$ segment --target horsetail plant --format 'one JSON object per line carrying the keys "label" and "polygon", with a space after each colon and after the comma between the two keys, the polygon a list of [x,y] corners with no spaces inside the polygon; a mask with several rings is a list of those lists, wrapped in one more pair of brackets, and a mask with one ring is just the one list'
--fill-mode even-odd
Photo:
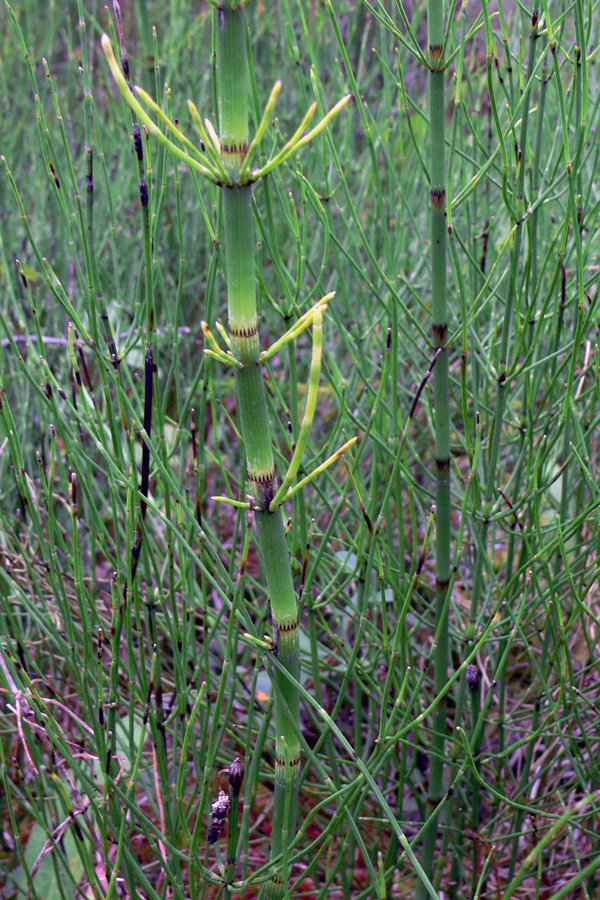
{"label": "horsetail plant", "polygon": [[[434,690],[439,699],[434,717],[427,802],[428,822],[425,831],[422,855],[422,867],[430,880],[433,872],[437,827],[436,808],[444,796],[443,768],[446,722],[446,701],[444,693],[448,669],[448,596],[450,581],[450,512],[450,407],[447,339],[448,330],[446,275],[446,183],[445,142],[445,51],[444,0],[428,0],[427,14],[429,64],[430,163],[429,182],[431,217],[430,222],[432,313],[432,335],[436,357],[433,379],[435,415],[436,523],[435,575],[436,583],[435,602],[436,648],[434,659]],[[417,895],[421,899],[427,895],[426,884],[420,880]]]}
{"label": "horsetail plant", "polygon": [[[206,323],[202,323],[210,356],[234,367],[238,417],[247,465],[247,477],[259,551],[265,574],[275,633],[271,645],[279,663],[271,670],[275,699],[276,761],[270,875],[265,896],[275,899],[289,893],[287,852],[296,830],[298,782],[301,758],[299,693],[296,686],[300,675],[298,607],[281,505],[287,498],[326,466],[332,463],[355,439],[347,443],[298,484],[293,486],[307,441],[315,410],[321,362],[322,318],[332,294],[326,296],[299,319],[273,346],[261,354],[256,295],[256,239],[252,196],[253,184],[276,168],[325,128],[349,100],[349,95],[340,100],[310,131],[306,131],[316,111],[316,102],[311,105],[291,138],[257,170],[250,166],[271,118],[282,82],[275,83],[252,141],[249,134],[249,77],[247,53],[247,29],[245,8],[251,0],[208,0],[214,6],[216,46],[219,135],[209,119],[203,120],[192,102],[187,103],[200,139],[200,147],[193,143],[141,87],[131,90],[116,60],[109,37],[104,35],[101,41],[115,80],[122,94],[148,132],[196,172],[222,188],[226,277],[228,301],[228,335],[224,336],[227,349],[222,348]],[[262,363],[312,324],[313,330],[313,352],[305,412],[296,447],[287,473],[278,487]],[[169,139],[145,109],[147,106],[178,142]]]}

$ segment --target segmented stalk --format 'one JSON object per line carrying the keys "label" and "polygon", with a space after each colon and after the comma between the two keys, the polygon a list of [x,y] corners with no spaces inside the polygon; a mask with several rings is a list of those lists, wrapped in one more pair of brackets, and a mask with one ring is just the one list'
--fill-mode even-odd
{"label": "segmented stalk", "polygon": [[[358,439],[353,437],[293,486],[314,414],[321,360],[322,315],[334,294],[328,294],[295,322],[285,335],[264,352],[260,351],[256,297],[255,266],[256,235],[252,204],[252,182],[267,174],[321,132],[349,101],[350,95],[343,97],[306,133],[318,105],[313,102],[293,135],[261,168],[251,171],[250,162],[271,117],[282,83],[275,83],[253,140],[249,144],[248,73],[245,8],[250,0],[209,0],[215,9],[217,96],[219,115],[219,136],[208,119],[203,123],[195,106],[189,103],[190,113],[201,135],[201,147],[197,150],[178,125],[140,88],[129,84],[123,35],[119,32],[123,70],[118,65],[110,39],[104,34],[101,41],[110,69],[121,94],[150,135],[223,190],[223,212],[229,334],[224,336],[229,350],[220,347],[206,322],[201,323],[209,345],[205,352],[234,368],[238,415],[247,464],[247,480],[252,500],[251,507],[255,517],[257,541],[266,578],[274,627],[272,679],[274,690],[276,741],[275,784],[271,877],[265,892],[270,899],[288,895],[288,844],[295,834],[298,782],[300,761],[298,680],[300,672],[297,601],[280,505],[331,464]],[[275,466],[262,363],[312,323],[314,335],[310,382],[298,444],[279,494]],[[185,149],[180,149],[149,116],[140,100],[152,110]],[[145,181],[140,170],[140,188],[143,208],[148,200]],[[155,320],[148,300],[148,334],[153,332]],[[220,498],[237,506],[238,501]]]}
{"label": "segmented stalk", "polygon": [[[444,42],[444,17],[443,0],[428,0],[430,151],[430,170],[431,244],[433,343],[438,356],[433,375],[435,411],[436,523],[436,590],[435,619],[437,640],[434,658],[434,687],[436,695],[441,693],[447,681],[448,659],[448,606],[447,599],[450,577],[450,426],[447,336],[446,243],[445,84],[443,52]],[[446,723],[446,702],[443,698],[438,704],[434,718],[431,748],[427,812],[431,815],[443,796],[443,763]],[[432,875],[437,831],[437,818],[433,817],[425,833],[422,860],[423,869],[428,876]],[[419,882],[417,897],[425,897],[427,893],[424,883]]]}
{"label": "segmented stalk", "polygon": [[[281,508],[270,509],[277,487],[269,417],[262,367],[258,362],[260,353],[256,297],[255,260],[256,240],[252,201],[252,187],[242,169],[249,145],[248,76],[246,50],[246,19],[244,9],[235,8],[235,0],[230,0],[216,11],[218,99],[221,159],[231,184],[223,187],[225,250],[229,329],[231,350],[244,367],[235,369],[237,410],[246,457],[248,481],[253,500],[258,545],[266,577],[274,628],[274,648],[279,662],[295,679],[299,680],[299,654],[297,605]],[[295,832],[297,785],[300,761],[298,692],[279,670],[274,669],[276,745],[275,784],[272,859],[282,855]],[[286,872],[275,866],[266,896],[272,898],[283,896]]]}

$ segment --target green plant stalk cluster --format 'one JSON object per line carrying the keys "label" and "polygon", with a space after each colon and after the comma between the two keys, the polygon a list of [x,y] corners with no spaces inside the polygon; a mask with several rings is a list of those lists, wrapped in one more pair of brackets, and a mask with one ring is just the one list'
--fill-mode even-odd
{"label": "green plant stalk cluster", "polygon": [[[323,899],[416,893],[415,878],[437,895],[539,894],[548,854],[558,840],[566,849],[554,867],[561,886],[553,898],[598,894],[595,604],[599,496],[594,464],[598,422],[598,17],[587,16],[582,0],[559,11],[541,7],[539,25],[531,28],[527,61],[527,13],[498,3],[461,22],[456,5],[447,8],[444,60],[457,87],[450,129],[447,122],[448,301],[461,303],[462,367],[452,372],[452,582],[461,583],[449,622],[461,665],[451,657],[444,692],[457,727],[445,742],[443,801],[426,810],[415,740],[430,756],[440,693],[434,691],[434,661],[441,631],[438,626],[429,666],[420,666],[423,582],[430,581],[428,548],[434,544],[433,480],[422,478],[424,460],[434,460],[433,425],[426,414],[416,415],[433,382],[442,346],[434,352],[423,328],[431,295],[431,253],[422,253],[432,211],[422,202],[430,117],[409,59],[420,61],[430,76],[419,35],[427,6],[398,0],[272,5],[273,16],[252,16],[256,71],[274,64],[296,109],[325,91],[318,82],[327,59],[327,89],[349,80],[362,120],[255,193],[256,234],[273,265],[259,277],[259,306],[267,304],[299,333],[302,320],[313,325],[313,360],[318,363],[317,309],[293,320],[325,289],[332,270],[340,287],[326,364],[328,393],[306,381],[289,334],[271,342],[258,359],[289,368],[290,397],[278,377],[265,382],[275,442],[274,405],[289,406],[295,458],[303,441],[297,387],[319,404],[330,449],[347,426],[366,435],[342,482],[327,472],[319,479],[315,526],[298,501],[292,539],[304,572],[295,586],[304,593],[314,687],[297,686],[315,746],[301,745],[311,809],[281,857],[286,898],[301,892],[284,871],[302,855],[304,892]],[[0,437],[3,445],[0,690],[3,827],[14,839],[0,867],[0,891],[75,895],[87,881],[97,897],[114,900],[123,883],[129,895],[182,897],[258,893],[263,900],[275,859],[255,870],[253,799],[266,772],[262,748],[273,725],[274,690],[268,704],[258,703],[263,674],[256,649],[284,673],[270,640],[260,640],[267,589],[242,573],[251,534],[245,515],[257,503],[231,499],[239,487],[239,448],[225,446],[217,394],[227,390],[233,400],[236,367],[225,327],[210,355],[229,366],[223,380],[213,365],[199,365],[181,319],[202,296],[212,326],[224,267],[223,195],[230,193],[216,125],[196,123],[205,149],[181,141],[170,118],[182,106],[164,92],[165,117],[139,88],[127,89],[183,149],[174,167],[153,130],[144,138],[144,165],[138,176],[148,184],[147,227],[139,199],[131,212],[133,154],[120,130],[134,120],[147,128],[140,113],[121,115],[100,67],[88,68],[82,0],[78,2],[80,40],[51,3],[33,14],[24,0],[0,4],[13,25],[0,34],[5,73],[31,72],[5,86],[12,114],[3,121],[8,202],[0,230]],[[186,80],[194,97],[209,97],[209,66],[198,65],[198,29],[209,46],[214,18],[194,15],[193,2],[155,8],[159,30],[169,20],[168,40],[159,52],[144,0],[132,0],[126,24],[136,15],[142,39],[134,50],[148,89]],[[226,852],[203,849],[214,774],[229,758],[233,740],[249,766],[242,810],[231,799]],[[156,301],[152,432],[143,424],[145,318]],[[220,508],[203,508],[213,475],[237,511],[233,531],[219,528]],[[144,490],[140,491],[140,453],[146,443],[147,520],[135,579],[130,564]],[[433,884],[410,848],[420,855],[425,831],[437,816]],[[304,472],[292,462],[269,509],[300,492]],[[240,184],[261,177],[249,164],[263,121],[256,116]],[[528,824],[537,817],[549,835],[523,854]],[[418,807],[424,824],[407,842],[400,824]],[[221,186],[208,204],[188,168]],[[119,366],[107,342],[100,294],[104,289]],[[144,251],[153,244],[151,297],[147,296]],[[283,141],[270,133],[264,156],[281,154]],[[69,716],[51,686],[67,685]],[[467,675],[469,665],[486,672],[477,689]],[[37,116],[39,147],[33,157],[30,122]],[[36,84],[42,48],[50,61]],[[313,62],[312,95],[303,60]],[[403,116],[394,109],[399,76]],[[412,380],[429,363],[415,395]]]}

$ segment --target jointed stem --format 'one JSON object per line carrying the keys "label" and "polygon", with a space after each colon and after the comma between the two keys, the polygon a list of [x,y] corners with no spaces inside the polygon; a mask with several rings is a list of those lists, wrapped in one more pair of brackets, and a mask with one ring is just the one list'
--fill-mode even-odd
{"label": "jointed stem", "polygon": [[[248,480],[254,505],[257,538],[266,579],[274,626],[274,649],[285,670],[299,681],[299,653],[297,604],[281,508],[270,508],[277,489],[270,424],[262,367],[259,363],[260,349],[257,314],[255,274],[255,230],[250,183],[239,183],[248,146],[248,87],[245,14],[244,10],[217,9],[217,68],[222,162],[233,184],[223,190],[228,312],[231,352],[244,366],[235,370],[238,417],[246,455]],[[297,690],[279,670],[274,673],[276,746],[274,812],[272,857],[280,856],[295,832],[297,784],[300,764],[299,732],[299,699]],[[266,891],[269,897],[280,897],[284,890],[284,873],[275,869]]]}
{"label": "jointed stem", "polygon": [[[250,162],[269,123],[281,84],[275,84],[252,144],[249,140],[248,72],[245,7],[250,0],[209,0],[215,9],[217,54],[217,93],[219,113],[219,136],[208,119],[203,122],[193,103],[188,106],[202,143],[198,150],[178,126],[141,88],[130,89],[128,77],[121,72],[108,37],[104,34],[102,42],[111,71],[123,96],[150,134],[197,172],[222,187],[229,335],[224,337],[228,349],[223,351],[205,322],[202,326],[210,346],[205,352],[234,368],[238,418],[246,457],[247,474],[260,554],[265,574],[275,634],[272,647],[280,663],[274,671],[276,750],[272,859],[278,859],[265,893],[271,898],[288,894],[286,864],[288,844],[295,834],[297,791],[300,761],[299,724],[299,647],[297,602],[281,507],[289,497],[333,462],[355,442],[354,437],[294,486],[315,411],[320,368],[322,315],[333,294],[327,295],[300,318],[274,346],[261,353],[258,329],[255,268],[256,235],[252,202],[252,183],[268,173],[321,132],[351,97],[343,98],[305,135],[306,128],[316,112],[316,103],[311,106],[291,138],[257,170],[250,172]],[[279,494],[274,458],[262,363],[312,324],[314,333],[310,383],[304,418],[290,467]],[[184,148],[176,146],[152,120],[140,100],[157,116]],[[225,498],[217,498],[243,507],[247,504]],[[155,327],[152,317],[148,332]]]}
{"label": "jointed stem", "polygon": [[[450,581],[450,426],[448,353],[446,345],[448,335],[446,281],[446,230],[445,104],[443,48],[444,44],[444,19],[443,0],[429,0],[428,11],[430,130],[430,181],[433,342],[438,356],[433,375],[435,407],[436,523],[436,599],[435,607],[436,631],[439,637],[434,658],[434,688],[436,695],[442,694],[447,681],[448,658],[448,592]],[[431,748],[427,809],[430,816],[443,796],[443,768],[446,722],[446,702],[443,698],[438,704],[434,718]],[[423,870],[431,879],[435,852],[437,820],[434,816],[425,832],[422,860]],[[417,893],[418,898],[426,897],[426,887],[420,881]]]}

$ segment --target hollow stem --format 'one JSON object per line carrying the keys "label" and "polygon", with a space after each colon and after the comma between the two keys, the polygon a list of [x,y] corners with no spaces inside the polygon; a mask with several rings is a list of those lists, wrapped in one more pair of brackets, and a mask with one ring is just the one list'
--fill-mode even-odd
{"label": "hollow stem", "polygon": [[[273,649],[284,668],[273,671],[276,741],[274,815],[271,855],[273,859],[284,856],[285,843],[294,837],[297,803],[297,785],[300,765],[299,726],[299,698],[297,689],[286,677],[287,672],[299,682],[298,612],[289,554],[281,508],[271,508],[271,502],[277,492],[277,482],[272,445],[271,428],[260,355],[256,295],[255,262],[256,240],[251,187],[243,167],[249,146],[248,73],[245,11],[228,2],[216,11],[218,97],[221,159],[231,185],[223,187],[223,200],[229,336],[231,352],[243,367],[235,370],[237,410],[246,457],[247,477],[253,502],[258,546],[265,574],[274,627]],[[285,892],[284,870],[277,864],[267,887],[267,898],[281,897]]]}
{"label": "hollow stem", "polygon": [[[435,628],[438,639],[434,661],[434,689],[437,696],[442,695],[447,681],[448,659],[448,593],[450,581],[450,424],[447,334],[446,241],[445,84],[443,53],[444,43],[444,15],[443,0],[428,0],[430,149],[430,176],[432,300],[432,328],[434,348],[439,355],[433,373],[433,387],[435,406],[436,531],[436,575]],[[430,820],[424,836],[422,862],[424,872],[430,879],[433,871],[437,831],[437,816],[432,816],[444,794],[443,767],[446,725],[446,702],[443,697],[438,704],[433,720],[427,810]],[[423,898],[428,894],[422,880],[418,885],[417,898]]]}

